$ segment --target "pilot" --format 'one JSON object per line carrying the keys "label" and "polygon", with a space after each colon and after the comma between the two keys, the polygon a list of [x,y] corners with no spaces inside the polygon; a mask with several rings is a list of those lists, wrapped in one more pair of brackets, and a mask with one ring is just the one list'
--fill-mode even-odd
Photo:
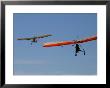
{"label": "pilot", "polygon": [[[78,44],[74,44],[76,45],[75,48],[75,56],[77,56],[77,54],[79,51],[84,52],[84,56],[85,54],[85,50],[84,49],[82,50],[80,49],[80,45]],[[73,44],[72,46],[74,46]]]}

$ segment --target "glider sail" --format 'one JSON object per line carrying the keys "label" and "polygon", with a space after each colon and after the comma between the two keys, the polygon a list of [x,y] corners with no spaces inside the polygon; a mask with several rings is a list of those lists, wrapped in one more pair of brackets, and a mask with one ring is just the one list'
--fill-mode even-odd
{"label": "glider sail", "polygon": [[43,47],[49,47],[60,46],[64,45],[77,44],[91,41],[96,40],[97,40],[97,36],[94,36],[80,40],[72,41],[68,41],[56,42],[51,42],[45,43],[44,42]]}

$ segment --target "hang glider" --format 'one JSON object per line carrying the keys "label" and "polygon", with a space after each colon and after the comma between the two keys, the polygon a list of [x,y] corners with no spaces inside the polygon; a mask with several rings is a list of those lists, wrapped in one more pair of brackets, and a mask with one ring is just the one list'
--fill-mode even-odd
{"label": "hang glider", "polygon": [[97,39],[97,36],[92,36],[94,37],[91,37],[80,40],[67,41],[55,42],[51,42],[45,43],[44,42],[43,47],[51,47],[60,46],[73,44],[77,44],[87,42],[92,41]]}
{"label": "hang glider", "polygon": [[44,37],[53,36],[50,34],[43,34],[45,35],[31,37],[29,38],[19,38],[16,40],[31,40],[31,44],[34,42],[38,43],[37,42],[37,40],[41,38],[46,38]]}
{"label": "hang glider", "polygon": [[85,50],[83,48],[81,51],[80,47],[81,45],[79,44],[83,43],[95,40],[97,40],[97,36],[93,36],[91,37],[90,37],[80,40],[67,41],[55,42],[51,42],[45,43],[44,42],[43,47],[53,47],[58,46],[71,45],[73,46],[76,45],[75,47],[76,49],[75,56],[77,56],[77,54],[79,51],[84,52],[84,56],[85,54]]}

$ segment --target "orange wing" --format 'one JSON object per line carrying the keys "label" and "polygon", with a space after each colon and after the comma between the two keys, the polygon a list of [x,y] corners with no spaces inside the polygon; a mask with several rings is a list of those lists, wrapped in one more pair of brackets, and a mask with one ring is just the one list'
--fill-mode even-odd
{"label": "orange wing", "polygon": [[92,36],[94,37],[90,37],[82,40],[78,40],[77,43],[81,43],[88,42],[94,40],[98,39],[97,38],[97,36]]}
{"label": "orange wing", "polygon": [[59,46],[66,45],[75,44],[87,42],[92,41],[97,39],[97,36],[92,36],[94,37],[90,37],[85,39],[73,41],[68,41],[56,42],[45,43],[44,42],[43,47],[50,47]]}

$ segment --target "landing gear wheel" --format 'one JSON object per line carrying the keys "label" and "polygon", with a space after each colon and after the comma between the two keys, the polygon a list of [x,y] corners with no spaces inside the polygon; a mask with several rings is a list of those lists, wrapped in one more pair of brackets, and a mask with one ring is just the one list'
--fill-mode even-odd
{"label": "landing gear wheel", "polygon": [[31,44],[32,46],[32,41]]}
{"label": "landing gear wheel", "polygon": [[75,55],[76,56],[77,56],[76,52]]}

